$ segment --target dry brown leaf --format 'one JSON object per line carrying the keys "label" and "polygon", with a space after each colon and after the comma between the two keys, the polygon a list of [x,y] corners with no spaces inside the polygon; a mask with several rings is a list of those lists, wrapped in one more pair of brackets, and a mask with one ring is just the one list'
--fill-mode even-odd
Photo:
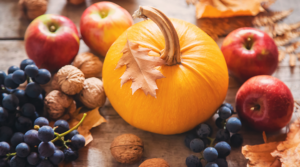
{"label": "dry brown leaf", "polygon": [[293,9],[284,11],[270,12],[264,12],[260,13],[253,19],[252,24],[255,26],[265,26],[272,25],[281,20],[285,18],[291,14],[293,10],[291,10]]}
{"label": "dry brown leaf", "polygon": [[261,3],[263,4],[261,4],[264,9],[266,10],[277,0],[268,0],[263,2]]}
{"label": "dry brown leaf", "polygon": [[284,34],[280,36],[278,36],[273,38],[277,46],[282,46],[288,44],[290,41],[291,40],[300,36],[300,31],[290,31],[288,32],[287,32]]}
{"label": "dry brown leaf", "polygon": [[248,167],[270,167],[274,162],[277,158],[272,156],[271,153],[276,150],[277,147],[280,142],[272,142],[268,143],[257,145],[250,146],[248,145],[242,147],[242,154],[246,157],[244,158],[249,159],[247,166]]}
{"label": "dry brown leaf", "polygon": [[296,53],[296,55],[299,61],[300,59],[300,52],[298,53]]}
{"label": "dry brown leaf", "polygon": [[290,67],[295,67],[297,58],[296,55],[297,54],[292,53],[288,55],[290,56],[289,63]]}
{"label": "dry brown leaf", "polygon": [[271,25],[266,27],[264,31],[268,33],[271,37],[274,37],[282,35],[285,33],[289,31],[295,30],[299,28],[300,28],[300,22],[296,22],[298,23],[290,24],[286,24],[284,23]]}
{"label": "dry brown leaf", "polygon": [[246,0],[202,0],[197,3],[196,4],[196,16],[198,19],[201,18],[220,18],[238,16],[254,16],[258,14],[260,12],[264,11],[264,10],[261,5],[261,0],[250,0],[252,1]]}
{"label": "dry brown leaf", "polygon": [[195,5],[196,4],[198,0],[186,0],[186,2],[189,6],[191,4]]}
{"label": "dry brown leaf", "polygon": [[282,50],[278,50],[279,52],[279,57],[278,55],[279,61],[280,63],[285,57],[287,53],[285,52],[287,51]]}
{"label": "dry brown leaf", "polygon": [[296,41],[298,42],[295,42],[290,45],[286,47],[286,52],[289,53],[293,53],[298,49],[296,48],[300,47],[300,41]]}
{"label": "dry brown leaf", "polygon": [[147,48],[141,48],[140,49],[139,44],[127,40],[127,42],[123,50],[122,49],[123,55],[117,65],[116,69],[120,68],[122,66],[126,65],[127,69],[121,77],[121,86],[125,83],[130,80],[132,80],[132,86],[131,84],[132,91],[132,95],[138,89],[142,89],[146,95],[149,94],[154,97],[156,97],[156,89],[158,89],[157,85],[156,84],[156,80],[164,77],[159,70],[155,69],[155,67],[165,64],[165,61],[159,57],[149,56],[148,57],[148,52],[152,51],[151,50]]}

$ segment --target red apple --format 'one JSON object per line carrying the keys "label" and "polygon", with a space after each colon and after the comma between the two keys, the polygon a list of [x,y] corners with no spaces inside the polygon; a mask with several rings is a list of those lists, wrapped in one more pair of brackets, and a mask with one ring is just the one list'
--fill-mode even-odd
{"label": "red apple", "polygon": [[86,9],[83,14],[80,21],[80,29],[82,37],[84,41],[90,48],[103,56],[105,56],[108,50],[114,41],[128,28],[133,24],[132,16],[123,8],[111,2],[107,2],[103,2],[95,3]]}
{"label": "red apple", "polygon": [[293,114],[294,100],[290,90],[283,82],[278,79],[271,76],[265,75],[262,75],[253,77],[248,80],[241,86],[236,95],[236,110],[243,123],[256,130],[261,131],[274,131],[279,130],[288,124]]}
{"label": "red apple", "polygon": [[240,28],[230,33],[225,39],[222,45],[221,50],[224,56],[228,67],[229,73],[236,77],[239,81],[243,82],[252,77],[258,75],[271,75],[276,69],[278,65],[278,50],[276,45],[272,38],[264,32],[257,29],[247,27],[245,28]]}
{"label": "red apple", "polygon": [[50,14],[45,14],[47,15],[42,15],[33,20],[26,30],[25,35],[25,47],[28,57],[34,61],[38,67],[47,69],[50,71],[55,72],[63,66],[71,63],[74,58],[77,54],[79,49],[80,40],[79,39],[79,34],[75,25],[72,21],[67,18],[63,16],[56,15]]}

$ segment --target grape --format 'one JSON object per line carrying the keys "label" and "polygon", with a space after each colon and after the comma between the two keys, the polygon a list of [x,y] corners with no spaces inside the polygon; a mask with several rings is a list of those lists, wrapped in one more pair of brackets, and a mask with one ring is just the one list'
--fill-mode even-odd
{"label": "grape", "polygon": [[54,167],[53,163],[52,165],[51,162],[45,159],[41,161],[37,166],[38,167]]}
{"label": "grape", "polygon": [[24,71],[22,70],[17,70],[13,72],[12,77],[13,81],[17,84],[21,84],[25,82],[27,78],[27,77]]}
{"label": "grape", "polygon": [[37,126],[41,127],[45,125],[49,125],[49,123],[48,119],[47,119],[44,117],[39,117],[34,121],[34,125],[39,125]]}
{"label": "grape", "polygon": [[232,105],[228,103],[225,103],[221,105],[221,107],[225,106],[229,108],[230,108],[230,109],[232,112],[233,114],[234,110],[234,109]]}
{"label": "grape", "polygon": [[[85,139],[82,135],[78,134],[74,135],[71,139],[71,143],[74,149],[79,149],[83,147],[84,147],[85,143]],[[202,148],[203,145],[204,148],[204,144],[202,140],[201,140],[202,142],[202,146],[201,143],[199,145],[199,142],[196,142],[194,145],[193,143],[193,148],[195,148],[195,150],[198,150]]]}
{"label": "grape", "polygon": [[6,78],[6,73],[4,71],[0,71],[0,85],[3,85],[4,84],[5,76]]}
{"label": "grape", "polygon": [[212,144],[211,143],[211,141],[207,138],[202,138],[200,139],[204,142],[205,146]]}
{"label": "grape", "polygon": [[241,121],[237,118],[235,117],[231,117],[233,118],[228,119],[226,124],[226,128],[227,128],[229,132],[236,133],[241,129],[242,125]]}
{"label": "grape", "polygon": [[14,89],[18,87],[20,85],[18,84],[17,84],[13,81],[12,76],[12,74],[8,74],[5,78],[4,82],[4,86],[10,88]]}
{"label": "grape", "polygon": [[216,163],[212,162],[208,162],[210,163],[207,163],[205,167],[219,167]]}
{"label": "grape", "polygon": [[224,127],[224,122],[223,124],[224,120],[222,118],[218,117],[215,122],[216,126],[221,129],[225,128]]}
{"label": "grape", "polygon": [[216,141],[228,141],[230,137],[230,134],[228,130],[226,129],[219,129],[216,134],[216,139],[215,137]]}
{"label": "grape", "polygon": [[34,105],[30,104],[31,103],[26,103],[26,105],[25,103],[21,109],[21,112],[24,116],[32,118],[30,117],[33,117],[35,114],[35,109]]}
{"label": "grape", "polygon": [[44,107],[44,102],[43,95],[41,94],[36,98],[29,98],[29,102],[35,106],[37,112],[38,111],[40,112],[43,111]]}
{"label": "grape", "polygon": [[212,147],[208,147],[203,151],[203,155],[204,159],[208,162],[211,162],[217,159],[218,157],[218,153],[216,149]]}
{"label": "grape", "polygon": [[0,167],[9,167],[8,160],[6,157],[0,157]]}
{"label": "grape", "polygon": [[32,82],[28,84],[27,85],[25,89],[25,91],[26,95],[32,98],[36,98],[42,93],[42,89],[40,85],[34,82]]}
{"label": "grape", "polygon": [[16,152],[17,156],[22,157],[23,157],[23,158],[28,156],[30,153],[30,149],[28,145],[25,143],[23,142],[21,143],[16,146]]}
{"label": "grape", "polygon": [[5,96],[4,97],[2,101],[3,107],[9,110],[16,110],[17,107],[19,103],[19,101],[16,95],[12,94],[9,94]]}
{"label": "grape", "polygon": [[230,108],[229,108],[225,106],[224,106],[220,108],[219,109],[219,113],[218,113],[220,118],[224,119],[224,120],[228,118],[233,114]]}
{"label": "grape", "polygon": [[33,65],[27,65],[24,71],[25,71],[25,72],[28,76],[33,78],[37,76],[39,71],[38,67],[36,65],[32,64]]}
{"label": "grape", "polygon": [[37,83],[41,84],[45,84],[49,82],[51,78],[51,74],[48,70],[44,69],[39,69],[38,71],[38,75],[34,78]]}
{"label": "grape", "polygon": [[3,123],[2,121],[2,126],[14,127],[16,120],[16,118],[15,111],[11,111],[7,110],[8,112],[8,117]]}
{"label": "grape", "polygon": [[8,110],[3,109],[5,108],[0,107],[0,122],[3,122],[8,119],[9,115],[7,111]]}
{"label": "grape", "polygon": [[[197,139],[193,139],[190,143],[190,149],[194,152],[200,152],[204,150],[205,149],[205,145],[203,141],[201,139],[195,138]],[[72,141],[72,147],[73,145],[73,140],[74,136],[71,141]]]}
{"label": "grape", "polygon": [[17,119],[16,123],[15,121],[15,126],[17,130],[21,132],[25,132],[31,129],[32,127],[32,121],[28,118],[21,116],[20,115]]}
{"label": "grape", "polygon": [[14,93],[12,94],[16,95],[19,100],[19,106],[21,107],[26,103],[28,103],[28,98],[25,94],[25,91],[23,90],[18,89],[12,92]]}
{"label": "grape", "polygon": [[16,66],[10,66],[8,70],[8,74],[11,74],[17,70],[20,70],[20,68]]}
{"label": "grape", "polygon": [[205,123],[199,125],[197,130],[197,134],[200,138],[204,138],[209,137],[212,133],[212,128],[207,124],[203,124]]}
{"label": "grape", "polygon": [[45,157],[49,157],[53,155],[55,150],[55,145],[51,142],[41,142],[38,147],[38,151],[40,154],[40,155]]}
{"label": "grape", "polygon": [[64,153],[60,150],[55,150],[54,154],[53,155],[49,157],[49,159],[54,165],[58,165],[60,163],[64,160]]}
{"label": "grape", "polygon": [[3,156],[4,156],[9,153],[10,149],[10,145],[6,142],[2,142],[4,141],[0,142],[0,157]]}
{"label": "grape", "polygon": [[186,158],[186,163],[187,167],[202,167],[202,165],[200,159],[194,155],[191,155]]}
{"label": "grape", "polygon": [[31,152],[27,158],[28,163],[31,165],[37,165],[38,164],[40,160],[39,155],[35,152]]}
{"label": "grape", "polygon": [[20,156],[13,156],[10,161],[10,167],[25,167],[26,165],[26,159],[24,158],[18,157]]}
{"label": "grape", "polygon": [[26,66],[29,65],[35,65],[34,61],[30,59],[24,59],[20,64],[20,68],[23,70],[25,70]]}
{"label": "grape", "polygon": [[14,133],[10,140],[10,142],[12,146],[13,147],[17,146],[19,143],[24,142],[24,134],[20,132],[15,132],[17,133]]}
{"label": "grape", "polygon": [[228,167],[228,164],[226,160],[227,159],[219,158],[214,162],[220,167]]}
{"label": "grape", "polygon": [[240,147],[241,146],[243,142],[243,138],[241,134],[233,134],[230,139],[230,145],[233,147]]}
{"label": "grape", "polygon": [[65,162],[69,162],[74,161],[78,159],[78,152],[73,150],[70,148],[65,148],[64,151]]}
{"label": "grape", "polygon": [[52,140],[54,137],[54,130],[49,126],[45,126],[41,127],[38,131],[38,136],[40,140],[44,142],[48,142]]}
{"label": "grape", "polygon": [[4,126],[0,127],[0,142],[2,141],[9,142],[9,141],[13,134],[13,130],[9,127],[7,126]]}
{"label": "grape", "polygon": [[39,145],[41,141],[39,140],[38,135],[38,131],[33,129],[28,131],[27,131],[24,136],[24,142],[33,147],[34,146],[35,146]]}
{"label": "grape", "polygon": [[80,133],[76,130],[74,130],[69,133],[64,137],[66,141],[67,140],[70,139],[71,141],[71,138],[75,135]]}
{"label": "grape", "polygon": [[55,132],[59,133],[63,133],[69,130],[69,125],[67,121],[63,120],[58,120],[54,123],[54,127],[58,127],[55,129]]}
{"label": "grape", "polygon": [[218,142],[215,146],[215,148],[218,152],[218,156],[219,158],[223,158],[227,157],[230,153],[231,152],[231,148],[229,144],[227,142],[221,141],[222,142]]}

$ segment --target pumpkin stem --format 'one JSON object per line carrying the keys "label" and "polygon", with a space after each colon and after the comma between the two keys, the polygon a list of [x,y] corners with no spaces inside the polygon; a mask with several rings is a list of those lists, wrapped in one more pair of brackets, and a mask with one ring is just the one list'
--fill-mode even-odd
{"label": "pumpkin stem", "polygon": [[160,29],[164,37],[165,41],[165,48],[162,52],[160,57],[166,61],[168,65],[175,65],[181,63],[181,58],[180,47],[179,38],[174,26],[168,17],[163,13],[157,9],[152,7],[144,6],[138,9],[133,15],[133,17],[143,18],[146,19],[148,18],[155,22]]}

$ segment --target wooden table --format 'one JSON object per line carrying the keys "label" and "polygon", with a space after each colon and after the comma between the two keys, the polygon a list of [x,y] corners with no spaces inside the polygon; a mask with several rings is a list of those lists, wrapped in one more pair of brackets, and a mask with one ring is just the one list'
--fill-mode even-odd
{"label": "wooden table", "polygon": [[[101,113],[107,120],[107,122],[93,129],[92,132],[94,139],[89,145],[81,150],[79,159],[73,163],[73,166],[80,167],[138,167],[143,160],[157,157],[165,159],[173,167],[181,167],[185,166],[185,158],[189,155],[194,153],[184,146],[184,140],[185,134],[167,136],[150,133],[135,128],[126,123],[115,111],[110,105],[107,105],[101,109]],[[0,0],[0,9],[1,13],[0,20],[0,70],[7,70],[10,65],[18,65],[22,59],[26,58],[23,39],[26,28],[30,22],[21,18],[17,4],[18,0]],[[125,133],[133,133],[140,137],[144,142],[145,146],[145,150],[143,158],[140,162],[133,165],[123,165],[116,162],[110,154],[110,144],[115,137]],[[122,6],[132,14],[137,9],[139,5],[148,5],[156,7],[162,10],[167,16],[178,18],[196,24],[195,11],[195,7],[186,5],[185,0],[114,0],[114,2]],[[78,27],[81,15],[86,8],[92,4],[98,2],[98,0],[87,0],[85,4],[75,6],[67,4],[65,0],[49,0],[47,13],[58,14],[66,16],[72,20]],[[273,75],[285,82],[292,92],[295,99],[300,99],[300,93],[299,89],[300,85],[300,69],[298,64],[293,70],[288,66],[288,57],[280,65]],[[288,23],[292,23],[300,21],[300,0],[277,0],[277,2],[271,6],[271,9],[278,10],[284,10],[293,8],[294,12],[284,21]],[[233,150],[227,159],[230,167],[242,167],[246,166],[247,160],[243,157],[239,148]],[[261,134],[244,128],[241,132],[244,137],[244,144],[259,144],[263,142]],[[234,79],[230,78],[230,83],[228,93],[225,101],[234,104],[235,95],[240,85]],[[80,52],[89,51],[89,48],[81,40]],[[213,118],[207,122],[213,125]],[[135,22],[141,21],[140,19],[136,19]],[[217,44],[222,44],[220,39]]]}

